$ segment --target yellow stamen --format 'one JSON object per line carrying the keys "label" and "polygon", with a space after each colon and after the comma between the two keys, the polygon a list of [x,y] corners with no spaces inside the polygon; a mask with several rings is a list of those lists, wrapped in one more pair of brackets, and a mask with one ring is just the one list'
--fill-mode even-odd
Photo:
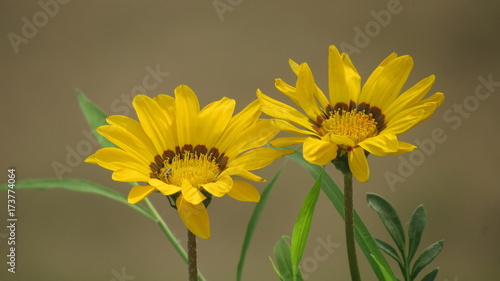
{"label": "yellow stamen", "polygon": [[188,180],[192,186],[196,187],[203,184],[211,182],[215,182],[220,172],[219,166],[213,158],[205,154],[201,154],[185,151],[183,155],[177,155],[172,159],[170,164],[169,158],[164,161],[164,167],[160,171],[160,178],[166,182],[177,186],[181,186],[184,179]]}
{"label": "yellow stamen", "polygon": [[335,112],[331,112],[329,118],[324,121],[321,125],[321,131],[323,135],[330,133],[350,138],[356,144],[374,135],[377,131],[377,122],[372,118],[372,114],[366,114],[364,112],[359,112],[355,110],[352,111],[338,110]]}

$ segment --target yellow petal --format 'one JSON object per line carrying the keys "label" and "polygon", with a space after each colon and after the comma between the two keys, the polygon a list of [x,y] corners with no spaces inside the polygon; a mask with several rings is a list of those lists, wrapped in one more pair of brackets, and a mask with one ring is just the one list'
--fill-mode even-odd
{"label": "yellow petal", "polygon": [[128,202],[132,204],[135,204],[141,201],[154,191],[155,191],[155,187],[147,185],[143,186],[141,185],[137,185],[133,187],[129,193],[128,198]]}
{"label": "yellow petal", "polygon": [[397,98],[387,109],[384,113],[386,117],[386,121],[391,120],[396,114],[413,106],[423,98],[428,92],[431,88],[435,81],[435,77],[436,76],[432,75],[420,81],[412,87],[404,92],[399,96]]}
{"label": "yellow petal", "polygon": [[[317,101],[316,97],[322,96],[326,100],[323,93],[318,93],[319,89],[314,82],[314,78],[310,69],[307,63],[302,63],[300,68],[298,77],[296,85],[297,93],[297,99],[301,108],[306,112],[310,119],[315,120],[317,119],[317,116],[323,115],[321,108]],[[328,104],[328,102],[325,103]]]}
{"label": "yellow petal", "polygon": [[329,134],[323,139],[329,139],[331,143],[334,143],[338,145],[339,146],[350,147],[354,147],[355,145],[354,141],[348,137],[339,135]]}
{"label": "yellow petal", "polygon": [[206,196],[202,194],[198,188],[191,185],[191,184],[188,179],[184,179],[182,183],[182,189],[181,189],[184,199],[192,204],[196,205],[201,203],[202,201],[206,199]]}
{"label": "yellow petal", "polygon": [[205,146],[209,148],[214,147],[219,139],[226,129],[227,125],[231,119],[234,109],[235,105],[235,101],[231,99],[225,97],[220,100],[212,103],[203,108],[199,114],[197,123],[196,134],[198,138],[202,141]]}
{"label": "yellow petal", "polygon": [[247,182],[238,180],[233,181],[233,188],[229,191],[228,195],[233,198],[240,201],[249,202],[258,202],[260,199],[260,194],[258,190],[251,184]]}
{"label": "yellow petal", "polygon": [[268,142],[279,133],[279,129],[272,125],[272,121],[268,119],[264,119],[256,123],[252,126],[241,132],[241,135],[228,147],[226,151],[226,155],[231,159],[235,157],[241,153],[247,150],[262,146]]}
{"label": "yellow petal", "polygon": [[318,139],[309,137],[304,141],[303,150],[303,155],[306,160],[311,163],[318,165],[325,165],[332,161],[337,155],[338,146],[330,142]]}
{"label": "yellow petal", "polygon": [[222,172],[220,176],[228,175],[229,176],[236,176],[240,177],[257,182],[265,182],[265,179],[262,178],[246,170],[239,167],[230,167],[228,168]]}
{"label": "yellow petal", "polygon": [[373,154],[378,156],[382,156],[396,152],[398,149],[398,141],[396,135],[391,133],[382,134],[377,136],[366,139],[358,144],[360,146],[369,152]]}
{"label": "yellow petal", "polygon": [[201,238],[206,239],[210,238],[210,223],[208,213],[203,203],[197,204],[192,204],[185,200],[181,194],[177,199],[176,204],[180,217],[184,224],[192,233]]}
{"label": "yellow petal", "polygon": [[239,167],[243,169],[249,170],[253,170],[260,169],[271,164],[275,160],[281,157],[295,152],[294,150],[278,150],[266,147],[262,147],[247,152],[237,157],[237,158],[230,162],[230,167]]}
{"label": "yellow petal", "polygon": [[330,101],[333,107],[338,103],[343,103],[349,106],[352,99],[350,91],[346,79],[346,73],[343,61],[339,52],[336,47],[333,45],[329,47],[328,68],[328,77],[329,87]]}
{"label": "yellow petal", "polygon": [[423,117],[425,113],[424,109],[410,109],[402,112],[397,115],[388,123],[386,128],[382,131],[385,133],[392,133],[398,135],[408,130],[418,124]]}
{"label": "yellow petal", "polygon": [[133,119],[126,116],[118,115],[111,115],[106,120],[113,128],[117,127],[127,132],[133,136],[142,143],[142,148],[146,149],[150,153],[146,156],[153,156],[158,155],[153,144],[149,137],[145,132],[143,128],[139,122]]}
{"label": "yellow petal", "polygon": [[299,71],[300,67],[300,65],[294,61],[290,59],[289,60],[288,59],[289,65],[292,70],[295,74],[296,75],[298,76]]}
{"label": "yellow petal", "polygon": [[398,149],[395,153],[389,153],[393,155],[398,155],[403,153],[412,151],[416,149],[417,148],[415,145],[408,143],[399,141],[398,145]]}
{"label": "yellow petal", "polygon": [[312,128],[311,123],[309,123],[309,118],[297,110],[290,106],[269,97],[264,94],[259,90],[257,90],[257,95],[262,105],[261,107],[263,112],[270,116],[280,119],[288,121],[304,128]]}
{"label": "yellow petal", "polygon": [[93,164],[97,164],[97,160],[95,156],[95,154],[93,154],[89,156],[84,160],[84,162]]}
{"label": "yellow petal", "polygon": [[176,108],[176,125],[177,129],[178,141],[179,145],[190,144],[194,144],[194,131],[196,127],[196,123],[200,108],[197,96],[188,86],[184,85],[180,85],[174,90],[175,94]]}
{"label": "yellow petal", "polygon": [[286,137],[282,138],[278,138],[271,141],[270,144],[275,147],[284,147],[302,143],[309,137]]}
{"label": "yellow petal", "polygon": [[132,182],[136,181],[141,182],[146,182],[150,179],[149,175],[142,172],[130,169],[128,169],[122,168],[124,169],[119,169],[114,171],[112,175],[112,179],[116,181],[125,182]]}
{"label": "yellow petal", "polygon": [[361,78],[349,57],[347,53],[342,53],[341,56],[343,63],[344,63],[345,77],[346,82],[349,89],[351,101],[357,101],[360,93],[361,83]]}
{"label": "yellow petal", "polygon": [[363,87],[358,102],[360,103],[365,102],[371,105],[379,108],[384,112],[388,105],[390,105],[398,96],[411,71],[413,64],[412,58],[408,56],[404,56],[392,58],[393,55],[391,55],[379,65],[375,71],[370,76]]}
{"label": "yellow petal", "polygon": [[296,105],[299,105],[296,88],[291,86],[283,81],[282,79],[275,79],[275,87],[281,92],[291,99]]}
{"label": "yellow petal", "polygon": [[168,123],[169,125],[172,121],[169,116],[165,114],[163,110],[159,107],[157,103],[149,97],[144,95],[137,95],[133,101],[133,105],[137,113],[137,115],[144,130],[144,131],[149,137],[156,148],[157,154],[161,154],[169,146],[168,137],[164,132],[167,132],[169,130]]}
{"label": "yellow petal", "polygon": [[157,189],[164,195],[171,195],[180,191],[181,191],[181,187],[175,185],[169,184],[166,183],[158,179],[151,179],[147,182],[152,186],[153,186]]}
{"label": "yellow petal", "polygon": [[150,161],[154,159],[154,155],[150,152],[151,150],[156,151],[155,147],[148,148],[148,144],[129,132],[124,129],[120,127],[108,125],[104,125],[97,128],[97,132],[116,145],[124,150],[145,161]]}
{"label": "yellow petal", "polygon": [[294,134],[310,136],[319,136],[317,132],[311,129],[310,131],[306,130],[302,130],[297,128],[288,122],[280,119],[272,119],[272,124],[280,130],[286,132]]}
{"label": "yellow petal", "polygon": [[241,134],[242,130],[244,130],[256,123],[261,113],[259,100],[254,100],[240,112],[233,117],[230,121],[225,131],[221,137],[219,141],[215,147],[219,148],[220,151],[225,151],[227,147],[233,143],[236,138]]}
{"label": "yellow petal", "polygon": [[132,154],[117,148],[103,148],[94,153],[94,158],[97,164],[107,169],[114,171],[120,169],[131,169],[139,171],[142,173],[147,174],[151,172],[149,168],[149,163],[140,158],[138,158]]}
{"label": "yellow petal", "polygon": [[369,178],[369,172],[370,174],[368,163],[365,155],[364,150],[362,147],[358,147],[353,150],[348,152],[348,159],[349,167],[352,173],[358,181],[362,182],[366,182]]}
{"label": "yellow petal", "polygon": [[221,197],[227,193],[228,193],[231,188],[233,184],[233,179],[229,176],[221,176],[216,182],[206,183],[207,184],[202,184],[201,187],[213,195],[217,197]]}

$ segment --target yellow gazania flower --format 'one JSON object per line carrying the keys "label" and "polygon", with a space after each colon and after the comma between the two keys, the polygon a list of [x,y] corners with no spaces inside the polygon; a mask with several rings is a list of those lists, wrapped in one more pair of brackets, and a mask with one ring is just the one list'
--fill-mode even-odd
{"label": "yellow gazania flower", "polygon": [[328,64],[329,100],[315,83],[309,66],[305,63],[299,65],[291,60],[289,62],[292,69],[298,77],[295,88],[278,79],[275,80],[275,86],[303,110],[305,114],[290,106],[273,99],[258,91],[258,95],[264,113],[276,118],[275,125],[284,131],[298,134],[303,136],[280,138],[270,142],[275,146],[286,146],[303,142],[303,155],[306,160],[317,165],[324,165],[335,159],[348,164],[350,170],[359,181],[364,182],[369,179],[369,167],[365,155],[369,153],[379,156],[390,154],[399,154],[414,150],[415,146],[405,142],[398,141],[398,136],[431,116],[444,99],[444,95],[440,92],[422,100],[434,83],[435,77],[431,75],[399,95],[412,69],[413,63],[411,56],[398,56],[394,52],[381,62],[361,88],[360,76],[346,53],[340,54],[335,46],[330,46]]}
{"label": "yellow gazania flower", "polygon": [[260,148],[276,135],[279,131],[270,120],[258,120],[261,113],[258,100],[250,104],[238,114],[233,117],[235,103],[234,99],[224,98],[210,104],[201,110],[195,93],[187,86],[181,85],[175,89],[175,98],[165,95],[159,95],[152,99],[144,95],[137,95],[132,102],[140,122],[125,116],[116,115],[106,118],[109,125],[101,126],[96,130],[120,148],[103,148],[87,158],[86,162],[94,163],[113,171],[112,180],[123,182],[143,182],[147,184],[134,186],[129,193],[128,200],[132,205],[142,200],[154,191],[158,191],[167,196],[177,210],[183,222],[190,231],[202,238],[209,238],[210,234],[209,218],[206,208],[213,196],[220,197],[226,194],[233,198],[243,201],[258,202],[260,198],[259,192],[249,182],[232,179],[233,175],[258,182],[265,180],[249,171],[267,166],[274,160],[292,151],[279,151],[269,148]]}

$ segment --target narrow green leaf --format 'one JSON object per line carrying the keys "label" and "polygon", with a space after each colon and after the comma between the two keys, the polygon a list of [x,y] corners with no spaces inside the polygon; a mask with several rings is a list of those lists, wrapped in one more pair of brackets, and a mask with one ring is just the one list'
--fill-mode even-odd
{"label": "narrow green leaf", "polygon": [[284,281],[284,280],[281,273],[275,264],[272,258],[270,256],[269,258],[273,268],[280,279],[280,280]]}
{"label": "narrow green leaf", "polygon": [[299,271],[295,276],[293,272],[291,260],[291,250],[287,240],[290,237],[282,236],[276,244],[274,248],[274,252],[279,270],[282,280],[287,281],[304,281]]}
{"label": "narrow green leaf", "polygon": [[411,273],[411,280],[414,280],[420,271],[432,261],[441,251],[442,250],[444,241],[442,240],[441,240],[431,245],[427,248],[419,255],[414,264]]}
{"label": "narrow green leaf", "polygon": [[409,227],[408,233],[409,239],[409,244],[407,262],[410,263],[414,256],[420,244],[421,240],[422,234],[426,225],[427,218],[425,209],[422,204],[416,208],[411,217]]}
{"label": "narrow green leaf", "polygon": [[291,246],[291,259],[293,272],[295,276],[299,270],[299,264],[303,254],[307,241],[314,212],[315,207],[319,196],[322,179],[324,173],[322,172],[317,179],[311,190],[306,197],[303,203],[294,227],[292,235]]}
{"label": "narrow green leaf", "polygon": [[423,277],[421,281],[434,281],[437,276],[439,269],[440,268],[436,268]]}
{"label": "narrow green leaf", "polygon": [[78,100],[81,109],[86,119],[88,124],[99,143],[103,148],[108,147],[116,147],[115,145],[99,134],[96,130],[99,126],[106,125],[107,123],[106,121],[107,115],[104,111],[84,95],[84,93],[77,89]]}
{"label": "narrow green leaf", "polygon": [[379,239],[375,238],[376,243],[379,248],[380,249],[386,253],[395,260],[399,263],[401,264],[402,262],[398,254],[394,248],[387,243]]}
{"label": "narrow green leaf", "polygon": [[286,165],[287,161],[285,161],[269,183],[266,186],[262,193],[259,201],[256,205],[247,226],[246,234],[245,235],[241,252],[240,257],[237,268],[237,281],[241,280],[244,265],[247,252],[255,230],[261,214],[264,207],[265,206],[270,194],[283,170]]}
{"label": "narrow green leaf", "polygon": [[396,211],[392,205],[388,201],[382,197],[376,194],[372,193],[367,193],[367,200],[370,207],[376,211],[386,228],[389,233],[396,244],[402,256],[405,256],[405,236],[403,228],[400,220]]}
{"label": "narrow green leaf", "polygon": [[375,259],[375,258],[372,254],[371,256],[375,262],[379,265],[379,269],[380,268],[384,278],[386,278],[383,280],[391,280],[391,278],[392,278],[390,274],[386,269],[385,267],[380,264],[379,260]]}
{"label": "narrow green leaf", "polygon": [[[129,204],[126,196],[116,191],[87,180],[67,178],[59,179],[46,178],[44,179],[35,179],[16,181],[16,189],[36,189],[41,190],[57,188],[86,193],[90,193],[100,195],[117,201],[123,203],[142,214],[151,220],[156,221],[156,218],[151,213],[151,212],[142,206],[137,204]],[[0,191],[7,190],[8,186],[5,184],[0,186]]]}
{"label": "narrow green leaf", "polygon": [[[354,212],[355,238],[358,244],[371,266],[379,281],[396,281],[397,279],[394,274],[381,251],[379,249],[374,239],[356,212]],[[344,219],[344,196],[342,192],[329,175],[325,173],[322,182],[321,188],[327,196],[343,219]],[[300,151],[286,156],[296,162],[311,174],[312,177],[316,179],[322,172],[323,168],[308,162],[302,157],[302,153]],[[391,279],[385,279],[384,272],[388,273]],[[382,270],[383,267],[384,273]]]}

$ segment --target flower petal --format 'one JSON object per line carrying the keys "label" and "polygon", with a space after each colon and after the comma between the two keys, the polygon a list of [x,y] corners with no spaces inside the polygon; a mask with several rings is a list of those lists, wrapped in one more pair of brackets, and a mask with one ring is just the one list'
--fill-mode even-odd
{"label": "flower petal", "polygon": [[230,163],[230,167],[239,167],[243,169],[249,170],[253,170],[260,169],[271,164],[275,160],[285,155],[290,154],[296,152],[293,150],[278,150],[266,147],[262,147],[247,152],[239,156]]}
{"label": "flower petal", "polygon": [[233,179],[229,176],[221,176],[216,182],[206,183],[207,184],[202,184],[201,187],[213,195],[217,197],[221,197],[223,196],[230,191],[233,184]]}
{"label": "flower petal", "polygon": [[228,193],[229,196],[237,200],[247,202],[259,202],[260,198],[260,194],[258,190],[251,184],[247,182],[238,180],[233,181],[233,186],[231,189]]}
{"label": "flower petal", "polygon": [[247,150],[262,146],[270,140],[279,133],[279,129],[272,125],[271,120],[267,119],[263,119],[256,123],[252,126],[241,132],[241,135],[228,147],[226,151],[226,155],[231,159],[234,157]]}
{"label": "flower petal", "polygon": [[305,115],[292,107],[269,97],[264,94],[259,90],[257,90],[257,95],[262,105],[261,108],[264,113],[275,118],[282,119],[288,121],[304,128],[312,128],[311,123],[309,123],[309,118]]}
{"label": "flower petal", "polygon": [[235,104],[235,100],[224,97],[220,100],[212,103],[203,108],[199,114],[197,123],[196,134],[199,138],[203,143],[206,147],[214,147],[219,139],[226,129],[227,125],[231,119],[234,110]]}
{"label": "flower petal", "polygon": [[399,141],[398,145],[398,149],[395,153],[389,153],[393,155],[398,155],[403,153],[412,151],[416,149],[417,148],[415,145],[408,143]]}
{"label": "flower petal", "polygon": [[271,141],[270,144],[274,147],[284,147],[302,143],[309,137],[286,137],[282,138],[278,138]]}
{"label": "flower petal", "polygon": [[151,159],[154,159],[154,155],[150,152],[151,150],[156,151],[155,146],[148,148],[148,141],[144,142],[140,139],[126,130],[120,127],[109,125],[105,125],[97,128],[97,132],[116,145],[124,150],[145,161],[151,161]]}
{"label": "flower petal", "polygon": [[375,155],[379,156],[383,156],[389,154],[395,153],[398,149],[398,141],[396,135],[391,133],[387,133],[385,134],[381,134],[377,136],[368,138],[357,144],[367,151]]}
{"label": "flower petal", "polygon": [[144,131],[149,137],[156,148],[157,154],[161,154],[169,146],[169,142],[167,136],[164,132],[169,131],[168,124],[172,123],[172,121],[168,115],[162,110],[156,102],[149,97],[145,95],[137,95],[133,101],[133,105]]}
{"label": "flower petal", "polygon": [[196,127],[196,123],[200,108],[197,96],[192,90],[192,89],[185,85],[180,85],[174,90],[175,94],[176,107],[175,111],[176,115],[176,123],[178,139],[178,144],[181,146],[185,144],[195,144],[194,135],[194,131]]}
{"label": "flower petal", "polygon": [[312,130],[308,131],[306,130],[302,130],[297,128],[288,122],[280,119],[272,119],[272,124],[280,130],[286,132],[294,134],[310,136],[319,136],[317,132]]}
{"label": "flower petal", "polygon": [[136,181],[141,182],[146,182],[150,179],[149,175],[142,172],[136,170],[123,168],[124,169],[119,169],[114,171],[112,175],[112,179],[116,181],[125,182],[132,182]]}
{"label": "flower petal", "polygon": [[181,191],[181,187],[175,185],[169,184],[166,183],[158,179],[154,179],[154,178],[148,181],[149,184],[157,189],[164,195],[171,195],[180,191]]}
{"label": "flower petal", "polygon": [[369,172],[370,174],[368,163],[365,155],[364,150],[362,147],[358,147],[348,152],[348,161],[350,169],[352,173],[358,181],[362,182],[366,182],[367,181],[369,177]]}
{"label": "flower petal", "polygon": [[289,98],[297,105],[299,105],[299,102],[297,98],[297,92],[295,87],[293,87],[285,82],[281,79],[275,79],[275,86],[278,90],[284,94]]}
{"label": "flower petal", "polygon": [[176,204],[180,217],[184,224],[192,233],[201,238],[206,239],[210,238],[210,223],[208,213],[203,203],[197,204],[192,204],[185,200],[181,194],[176,200]]}
{"label": "flower petal", "polygon": [[321,97],[325,105],[324,109],[328,103],[324,95],[315,84],[313,75],[307,63],[302,63],[300,67],[299,72],[298,78],[296,83],[297,97],[300,106],[312,120],[316,120],[318,116],[322,115],[321,107],[318,103],[317,97]]}
{"label": "flower petal", "polygon": [[135,204],[141,201],[154,191],[156,190],[155,187],[147,185],[144,186],[140,185],[135,185],[130,191],[128,195],[128,202],[132,204]]}
{"label": "flower petal", "polygon": [[336,144],[326,141],[310,137],[304,141],[303,150],[303,155],[306,160],[311,163],[318,165],[325,165],[332,161],[337,155],[338,146]]}
{"label": "flower petal", "polygon": [[133,119],[126,116],[118,115],[113,115],[106,118],[106,120],[113,128],[118,127],[132,135],[135,139],[139,140],[142,144],[142,148],[146,149],[149,153],[144,156],[153,156],[157,155],[157,153],[153,144],[153,143],[149,137],[145,132],[143,128],[139,122]]}
{"label": "flower petal", "polygon": [[329,48],[328,65],[328,77],[329,87],[330,101],[332,106],[334,106],[338,103],[343,103],[349,106],[352,99],[350,89],[346,80],[346,73],[343,61],[339,52],[335,46],[331,45]]}
{"label": "flower petal", "polygon": [[140,158],[138,158],[132,154],[124,151],[124,150],[116,148],[103,148],[94,153],[94,158],[97,164],[107,169],[115,171],[119,169],[131,169],[139,171],[145,174],[147,174],[152,171],[149,168],[149,163]]}
{"label": "flower petal", "polygon": [[415,110],[411,109],[401,112],[397,115],[388,123],[386,128],[382,131],[385,133],[389,132],[398,135],[408,130],[418,124],[423,117],[425,113],[424,109],[419,109]]}
{"label": "flower petal", "polygon": [[184,200],[185,200],[192,204],[196,205],[202,203],[202,201],[206,199],[206,196],[202,194],[200,190],[196,187],[193,186],[188,179],[183,179],[182,185],[182,189],[181,189]]}
{"label": "flower petal", "polygon": [[266,180],[248,171],[239,167],[230,167],[228,168],[222,172],[220,176],[224,176],[225,175],[242,177],[243,178],[257,182],[265,182]]}

